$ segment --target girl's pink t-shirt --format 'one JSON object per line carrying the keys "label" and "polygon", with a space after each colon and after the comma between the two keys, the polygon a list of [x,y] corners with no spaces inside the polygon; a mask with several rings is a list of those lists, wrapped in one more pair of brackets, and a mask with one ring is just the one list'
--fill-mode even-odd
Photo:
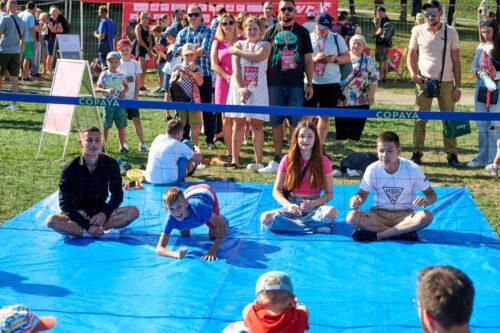
{"label": "girl's pink t-shirt", "polygon": [[[301,179],[299,187],[293,189],[293,194],[303,196],[314,196],[320,194],[323,188],[314,189],[310,188],[309,183],[309,168],[304,177]],[[330,162],[328,158],[323,155],[322,159],[325,176],[331,174],[333,170]],[[285,155],[282,159],[279,166],[279,173],[285,174],[288,166],[288,155]],[[307,160],[301,160],[301,170],[306,166]]]}

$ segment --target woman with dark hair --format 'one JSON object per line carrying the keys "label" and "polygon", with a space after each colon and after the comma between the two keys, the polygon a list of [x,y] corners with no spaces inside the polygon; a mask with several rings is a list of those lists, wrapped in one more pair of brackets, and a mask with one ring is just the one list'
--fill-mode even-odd
{"label": "woman with dark hair", "polygon": [[139,23],[135,28],[135,35],[137,39],[137,59],[141,66],[142,72],[140,75],[138,84],[140,88],[140,91],[145,91],[147,90],[144,85],[144,82],[147,71],[147,64],[150,58],[150,54],[152,54],[152,40],[150,36],[149,23],[150,17],[147,12],[141,12],[139,16]]}
{"label": "woman with dark hair", "polygon": [[[472,72],[477,76],[475,98],[475,108],[476,112],[500,112],[500,102],[498,100],[500,73],[500,40],[498,23],[494,20],[485,20],[480,23],[481,41],[476,51],[472,66]],[[486,166],[488,163],[492,163],[496,155],[496,143],[500,136],[500,121],[477,121],[478,135],[478,152],[475,158],[466,165],[473,168]]]}
{"label": "woman with dark hair", "polygon": [[264,212],[261,216],[261,223],[268,229],[274,232],[305,233],[322,233],[331,234],[338,211],[333,206],[325,206],[333,197],[333,184],[332,167],[329,160],[323,153],[316,126],[311,122],[301,121],[293,133],[289,154],[283,157],[279,166],[273,191],[273,196],[284,208]]}
{"label": "woman with dark hair", "polygon": [[[238,31],[236,23],[236,19],[231,13],[223,13],[219,19],[219,24],[216,31],[214,40],[211,47],[211,68],[216,75],[215,88],[215,104],[226,104],[229,90],[229,86],[233,72],[232,65],[232,57],[228,49],[234,45],[238,38]],[[231,147],[232,127],[232,119],[225,114],[222,114],[222,130],[227,152],[225,162],[229,165],[231,161],[232,151]],[[220,116],[218,112],[215,117]]]}

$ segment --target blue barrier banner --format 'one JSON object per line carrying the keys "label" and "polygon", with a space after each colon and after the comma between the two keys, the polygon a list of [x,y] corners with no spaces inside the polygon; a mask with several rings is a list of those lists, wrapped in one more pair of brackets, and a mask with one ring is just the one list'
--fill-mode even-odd
{"label": "blue barrier banner", "polygon": [[324,116],[359,118],[393,119],[414,120],[421,119],[432,120],[500,120],[500,113],[464,112],[439,112],[400,110],[371,110],[332,108],[279,107],[275,106],[245,106],[210,104],[196,104],[195,108],[192,103],[167,102],[148,100],[110,100],[101,98],[85,97],[72,97],[45,95],[25,94],[0,93],[0,101],[12,101],[34,103],[57,104],[62,104],[82,106],[100,107],[111,106],[119,106],[123,108],[186,110],[191,111],[194,107],[197,111],[214,112],[237,112],[279,115]]}

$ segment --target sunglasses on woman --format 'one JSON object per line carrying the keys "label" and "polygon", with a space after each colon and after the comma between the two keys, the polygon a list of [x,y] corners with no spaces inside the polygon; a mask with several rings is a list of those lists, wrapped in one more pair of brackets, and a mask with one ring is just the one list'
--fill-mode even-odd
{"label": "sunglasses on woman", "polygon": [[224,26],[233,26],[235,23],[235,21],[230,21],[228,22],[222,22],[221,24]]}
{"label": "sunglasses on woman", "polygon": [[200,13],[188,13],[187,15],[190,17],[199,17],[200,15]]}
{"label": "sunglasses on woman", "polygon": [[283,7],[281,9],[280,7],[280,11],[283,13],[288,12],[290,12],[290,13],[294,11],[294,7]]}

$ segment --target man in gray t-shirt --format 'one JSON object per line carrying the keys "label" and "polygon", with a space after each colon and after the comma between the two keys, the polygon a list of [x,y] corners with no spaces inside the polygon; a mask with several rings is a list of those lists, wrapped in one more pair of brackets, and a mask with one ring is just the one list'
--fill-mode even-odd
{"label": "man in gray t-shirt", "polygon": [[[19,92],[19,87],[18,78],[20,67],[20,56],[21,52],[24,48],[25,38],[24,40],[25,30],[25,25],[22,19],[17,16],[17,2],[12,0],[7,1],[7,9],[8,15],[1,16],[0,25],[0,91],[3,91],[3,80],[5,72],[8,71],[11,77],[12,89],[13,94]],[[17,110],[17,106],[15,100],[6,108],[13,111]]]}

